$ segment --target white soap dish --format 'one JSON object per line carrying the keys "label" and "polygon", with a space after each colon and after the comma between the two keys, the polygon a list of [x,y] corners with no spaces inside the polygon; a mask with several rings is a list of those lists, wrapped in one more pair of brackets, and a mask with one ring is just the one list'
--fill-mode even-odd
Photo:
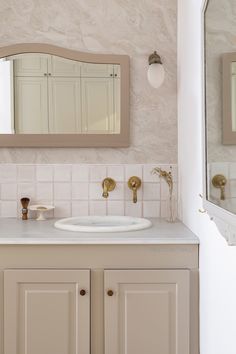
{"label": "white soap dish", "polygon": [[39,204],[37,205],[31,205],[29,206],[29,210],[34,211],[38,212],[37,213],[37,217],[36,220],[38,221],[42,221],[46,220],[45,213],[49,211],[54,209],[55,207],[56,206],[48,205]]}

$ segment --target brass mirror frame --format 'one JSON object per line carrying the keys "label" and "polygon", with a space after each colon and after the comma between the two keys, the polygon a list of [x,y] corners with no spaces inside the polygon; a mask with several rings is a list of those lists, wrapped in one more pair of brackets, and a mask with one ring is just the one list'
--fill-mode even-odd
{"label": "brass mirror frame", "polygon": [[72,60],[89,63],[114,64],[120,65],[121,72],[120,75],[121,105],[120,110],[121,114],[120,121],[120,134],[21,134],[17,135],[9,134],[0,134],[0,147],[84,147],[129,147],[129,141],[130,123],[129,114],[129,95],[130,79],[129,66],[130,60],[128,55],[97,54],[93,53],[88,53],[72,50],[49,44],[34,43],[22,44],[17,44],[0,48],[0,58],[13,55],[28,53],[40,53],[53,55]]}

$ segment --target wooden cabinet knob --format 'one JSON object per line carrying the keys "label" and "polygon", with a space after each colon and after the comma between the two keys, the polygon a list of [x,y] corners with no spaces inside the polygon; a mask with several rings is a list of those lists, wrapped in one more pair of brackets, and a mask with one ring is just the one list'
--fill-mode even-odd
{"label": "wooden cabinet knob", "polygon": [[81,291],[80,289],[80,294],[81,296],[85,296],[86,294],[86,290],[82,289]]}
{"label": "wooden cabinet knob", "polygon": [[114,293],[113,290],[108,290],[107,293],[108,296],[113,296]]}

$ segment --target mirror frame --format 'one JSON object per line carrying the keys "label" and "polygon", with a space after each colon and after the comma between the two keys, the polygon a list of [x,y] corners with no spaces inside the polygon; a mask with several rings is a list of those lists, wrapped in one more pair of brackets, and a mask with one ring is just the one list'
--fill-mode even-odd
{"label": "mirror frame", "polygon": [[0,58],[13,55],[29,53],[39,53],[53,55],[67,59],[89,63],[112,64],[119,64],[121,69],[120,78],[121,101],[120,114],[120,134],[18,134],[0,134],[0,147],[78,147],[129,147],[130,123],[130,106],[129,102],[130,86],[130,59],[128,55],[120,55],[87,53],[63,48],[55,45],[38,43],[23,43],[2,47],[0,49]]}
{"label": "mirror frame", "polygon": [[207,8],[208,4],[210,0],[203,0],[201,21],[202,21],[201,27],[202,31],[201,40],[202,44],[201,48],[202,68],[202,141],[203,177],[203,208],[205,209],[200,212],[205,212],[206,211],[209,215],[211,220],[214,221],[219,231],[226,240],[230,246],[236,245],[236,215],[218,206],[211,202],[207,198],[207,138],[207,128],[206,105],[206,67],[205,62],[206,58],[205,53],[206,53],[205,40],[205,15]]}

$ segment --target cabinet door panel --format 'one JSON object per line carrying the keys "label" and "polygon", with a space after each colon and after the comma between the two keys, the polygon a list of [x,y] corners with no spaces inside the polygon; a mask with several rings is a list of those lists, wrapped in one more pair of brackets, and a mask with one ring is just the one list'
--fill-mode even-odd
{"label": "cabinet door panel", "polygon": [[113,79],[107,78],[83,78],[81,87],[82,91],[82,132],[87,133],[112,133],[114,130],[114,123],[115,117],[113,99]]}
{"label": "cabinet door panel", "polygon": [[23,54],[22,56],[18,55],[17,54],[17,59],[14,57],[9,57],[9,59],[14,59],[14,76],[29,76],[33,77],[38,76],[44,76],[48,71],[48,59],[50,56],[42,54]]}
{"label": "cabinet door panel", "polygon": [[49,68],[48,70],[51,75],[55,77],[80,77],[81,73],[81,64],[80,62],[62,58],[61,57],[51,56],[50,60],[49,61]]}
{"label": "cabinet door panel", "polygon": [[77,133],[81,131],[81,101],[80,82],[80,78],[59,78],[49,78],[49,129],[50,133]]}
{"label": "cabinet door panel", "polygon": [[84,77],[89,77],[93,78],[100,77],[106,78],[107,77],[112,77],[113,75],[113,65],[109,64],[98,64],[86,63],[82,63],[81,68],[81,76]]}
{"label": "cabinet door panel", "polygon": [[112,289],[115,295],[111,296],[105,295],[105,354],[142,354],[146,353],[151,354],[189,354],[189,272],[180,270],[176,271],[162,270],[144,270],[120,271],[113,270],[109,271],[105,271],[105,290]]}
{"label": "cabinet door panel", "polygon": [[[90,296],[89,294],[90,274],[89,270],[22,270],[10,270],[4,272],[4,330],[5,340],[4,344],[5,348],[4,354],[89,354],[90,330]],[[86,289],[87,293],[85,296],[81,296],[79,292],[81,288]]]}
{"label": "cabinet door panel", "polygon": [[41,77],[15,77],[15,127],[16,133],[29,134],[39,134],[48,133],[48,95],[47,78]]}
{"label": "cabinet door panel", "polygon": [[114,81],[114,133],[119,134],[120,132],[120,78],[115,78]]}

